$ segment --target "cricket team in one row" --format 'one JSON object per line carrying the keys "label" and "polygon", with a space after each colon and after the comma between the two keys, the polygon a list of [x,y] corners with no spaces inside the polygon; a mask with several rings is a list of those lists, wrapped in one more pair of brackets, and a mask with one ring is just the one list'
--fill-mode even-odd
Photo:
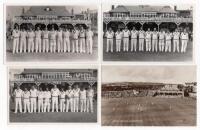
{"label": "cricket team in one row", "polygon": [[87,53],[92,54],[93,42],[93,35],[94,35],[89,26],[86,31],[81,25],[80,29],[80,31],[78,27],[74,27],[73,31],[72,32],[67,28],[65,27],[64,29],[60,27],[59,27],[58,31],[55,30],[53,25],[51,31],[48,31],[47,26],[42,32],[38,26],[34,32],[30,26],[29,30],[25,30],[23,27],[20,31],[17,25],[12,32],[11,40],[12,38],[13,40],[13,46],[12,50],[13,54],[16,53],[22,53],[22,52],[26,53],[27,51],[27,47],[26,47],[28,44],[28,53],[33,52],[38,53],[36,52],[42,53],[40,52],[46,53],[48,52],[55,53],[57,49],[58,53],[62,52],[83,53]]}
{"label": "cricket team in one row", "polygon": [[[120,52],[121,50],[121,44],[123,40],[123,50],[124,52],[128,52],[129,50],[132,52],[140,51],[144,51],[144,44],[145,44],[146,49],[145,51],[150,52],[171,52],[172,50],[172,42],[173,44],[173,52],[178,52],[185,53],[186,51],[187,45],[189,41],[189,35],[186,30],[185,28],[183,32],[180,32],[177,28],[174,32],[170,33],[170,32],[168,29],[165,33],[164,29],[159,32],[154,27],[154,31],[150,31],[150,28],[148,28],[148,30],[146,32],[142,30],[142,28],[138,31],[137,31],[134,26],[133,28],[130,32],[126,26],[125,29],[121,31],[119,29],[115,32],[113,32],[112,28],[109,28],[107,32],[105,34],[106,39],[107,37],[106,52],[111,52],[115,51],[113,49],[114,36],[115,37],[116,45],[116,52]],[[129,47],[129,37],[131,39],[130,50]],[[179,48],[180,46],[180,50]]]}
{"label": "cricket team in one row", "polygon": [[87,90],[84,88],[79,88],[77,84],[73,89],[70,85],[66,91],[65,91],[62,87],[60,91],[55,84],[54,87],[53,87],[50,92],[48,88],[44,91],[40,87],[38,91],[33,85],[29,92],[27,88],[26,87],[24,91],[19,88],[21,87],[17,87],[14,91],[13,95],[15,99],[15,113],[19,112],[22,113],[22,101],[23,103],[24,109],[24,113],[28,112],[31,113],[35,112],[33,113],[39,112],[37,113],[44,112],[50,112],[50,105],[51,107],[51,111],[54,112],[54,111],[59,112],[59,105],[60,107],[60,112],[89,112],[93,113],[93,103],[94,91],[90,85]]}

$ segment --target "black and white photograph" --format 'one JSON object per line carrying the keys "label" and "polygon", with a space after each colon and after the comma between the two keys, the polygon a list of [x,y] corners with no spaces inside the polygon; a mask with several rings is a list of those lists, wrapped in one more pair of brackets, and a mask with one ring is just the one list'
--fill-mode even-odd
{"label": "black and white photograph", "polygon": [[193,40],[193,5],[102,5],[103,19],[103,61],[121,61],[148,62],[146,61],[155,62],[193,62],[193,49],[194,45]]}
{"label": "black and white photograph", "polygon": [[58,69],[30,68],[9,68],[9,117],[9,122],[12,123],[97,123],[97,100],[98,94],[97,90],[98,82],[97,78],[98,74],[97,69]]}
{"label": "black and white photograph", "polygon": [[97,21],[98,13],[98,6],[94,5],[88,6],[72,6],[64,5],[60,6],[52,5],[44,5],[40,6],[32,5],[23,6],[19,5],[6,5],[5,8],[6,21],[5,36],[5,56],[6,62],[58,62],[97,61],[98,59],[98,25],[97,27],[98,19]]}
{"label": "black and white photograph", "polygon": [[109,65],[111,66],[102,66],[102,83],[101,104],[102,102],[101,111],[101,122],[103,126],[196,126],[197,122],[197,105],[197,93],[196,66],[189,65],[187,66],[157,66],[159,65],[151,66],[115,66]]}

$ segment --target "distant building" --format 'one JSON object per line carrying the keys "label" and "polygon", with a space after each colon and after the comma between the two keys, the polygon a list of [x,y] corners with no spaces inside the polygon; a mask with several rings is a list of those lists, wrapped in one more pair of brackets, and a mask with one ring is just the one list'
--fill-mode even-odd
{"label": "distant building", "polygon": [[197,91],[197,82],[187,82],[186,84],[185,82],[185,87],[189,89],[189,92],[196,93]]}
{"label": "distant building", "polygon": [[186,28],[186,27],[190,30],[192,30],[193,22],[192,14],[192,10],[176,10],[176,6],[175,5],[174,9],[169,6],[152,6],[146,5],[132,6],[128,6],[120,5],[116,7],[112,6],[110,11],[104,13],[103,16],[103,24],[104,30],[107,30],[110,26],[115,32],[117,28],[121,28],[122,30],[126,25],[130,30],[134,26],[138,31],[142,26],[143,30],[147,30],[149,27],[152,31],[154,27],[158,29],[157,30],[165,29],[166,28],[172,31],[177,28]]}

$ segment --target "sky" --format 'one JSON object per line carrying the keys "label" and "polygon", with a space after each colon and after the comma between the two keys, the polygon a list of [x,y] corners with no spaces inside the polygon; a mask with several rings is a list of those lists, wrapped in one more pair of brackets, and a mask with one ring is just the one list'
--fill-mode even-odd
{"label": "sky", "polygon": [[[21,14],[22,12],[22,8],[24,7],[25,11],[27,11],[30,7],[30,6],[7,6],[6,15],[7,15],[7,19],[9,19],[13,17]],[[74,13],[82,13],[80,12],[85,11],[89,8],[91,10],[96,10],[99,8],[96,6],[92,5],[90,6],[65,6],[66,9],[70,12],[72,8],[74,9]]]}
{"label": "sky", "polygon": [[102,81],[103,83],[120,82],[148,82],[167,83],[180,83],[182,84],[186,82],[196,82],[196,67],[194,66],[103,66],[102,69]]}
{"label": "sky", "polygon": [[[177,9],[182,10],[186,10],[191,8],[193,6],[189,5],[177,5]],[[111,10],[111,5],[103,5],[102,8],[103,12],[106,12]],[[174,9],[174,5],[170,5],[172,9],[173,7]],[[116,4],[115,7],[117,6]],[[129,4],[129,6],[130,6],[130,5]]]}

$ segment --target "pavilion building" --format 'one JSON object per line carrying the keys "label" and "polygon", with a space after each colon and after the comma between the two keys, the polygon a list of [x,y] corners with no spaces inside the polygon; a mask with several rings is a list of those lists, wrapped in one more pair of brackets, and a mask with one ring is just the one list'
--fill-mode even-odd
{"label": "pavilion building", "polygon": [[17,24],[20,28],[22,27],[26,28],[30,27],[35,28],[39,26],[43,29],[46,27],[50,30],[52,27],[53,25],[56,30],[59,28],[57,27],[62,27],[66,26],[71,29],[72,29],[76,26],[80,26],[81,24],[85,29],[87,26],[91,26],[92,22],[89,10],[88,8],[87,10],[77,14],[74,13],[74,9],[72,7],[71,11],[67,10],[64,6],[31,6],[29,10],[25,11],[25,10],[23,7],[21,15],[17,16],[14,16],[11,21],[12,22],[12,26],[16,26]]}
{"label": "pavilion building", "polygon": [[177,10],[177,8],[175,5],[174,9],[170,6],[151,6],[147,5],[129,6],[120,5],[116,7],[113,4],[112,7],[110,11],[106,12],[104,12],[103,17],[103,26],[104,30],[107,30],[110,26],[115,32],[118,28],[123,29],[127,25],[128,29],[132,29],[134,26],[138,31],[141,27],[146,31],[149,27],[152,31],[154,27],[158,30],[164,29],[168,28],[171,32],[177,28],[187,28],[191,31],[192,30],[193,22],[192,13],[192,9],[186,10]]}
{"label": "pavilion building", "polygon": [[180,97],[184,97],[184,91],[183,90],[181,91],[178,87],[179,84],[165,84],[161,89],[156,91],[156,97],[165,97],[169,98]]}
{"label": "pavilion building", "polygon": [[37,87],[37,89],[41,87],[44,91],[46,87],[50,88],[54,87],[52,86],[57,84],[58,88],[62,88],[67,89],[68,86],[72,86],[72,88],[74,84],[78,84],[80,86],[78,87],[83,87],[87,88],[89,85],[96,89],[97,83],[97,70],[91,69],[74,69],[70,70],[62,69],[25,69],[21,72],[16,74],[10,74],[10,78],[9,82],[10,88],[11,93],[18,85],[23,90],[26,86],[26,88],[30,89],[33,85]]}

